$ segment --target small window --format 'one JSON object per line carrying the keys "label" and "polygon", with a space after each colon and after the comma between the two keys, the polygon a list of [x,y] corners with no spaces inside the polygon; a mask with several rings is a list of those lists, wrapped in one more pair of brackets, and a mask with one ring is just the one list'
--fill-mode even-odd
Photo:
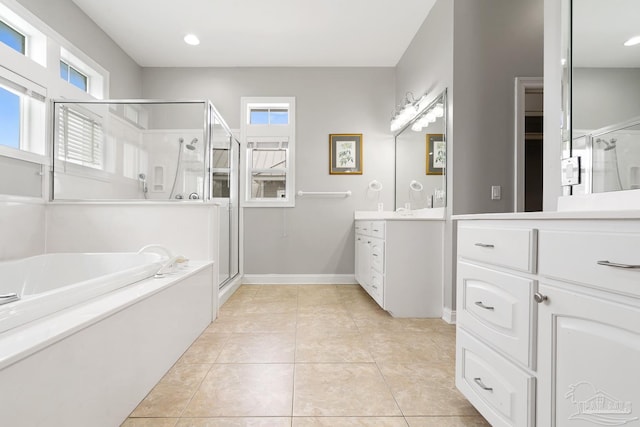
{"label": "small window", "polygon": [[288,154],[288,141],[282,141],[277,142],[265,140],[256,140],[248,143],[248,160],[250,183],[250,199],[255,200],[264,200],[285,199],[288,197],[287,190],[287,183],[290,172],[287,164]]}
{"label": "small window", "polygon": [[64,61],[60,61],[60,77],[64,80],[68,82],[77,87],[85,92],[88,92],[88,77]]}
{"label": "small window", "polygon": [[97,169],[104,169],[103,164],[103,160],[104,142],[102,125],[89,117],[79,112],[73,110],[67,107],[61,107],[60,112],[61,118],[58,122],[58,158],[61,160]]}
{"label": "small window", "polygon": [[26,52],[26,37],[21,33],[17,31],[2,21],[0,21],[0,41],[13,49],[18,52],[24,55]]}
{"label": "small window", "polygon": [[20,148],[21,107],[21,100],[19,95],[8,90],[0,86],[0,145],[18,149]]}
{"label": "small window", "polygon": [[[20,83],[0,77],[0,144],[3,150],[1,155],[20,156],[17,152],[9,151],[4,151],[4,147],[42,155],[44,154],[46,111],[44,100],[44,96],[39,93],[43,89],[23,78]],[[22,83],[30,87],[23,87]]]}
{"label": "small window", "polygon": [[289,125],[289,111],[285,108],[251,108],[249,116],[249,124],[254,125]]}
{"label": "small window", "polygon": [[240,100],[242,104],[241,135],[245,152],[243,167],[246,172],[246,177],[243,192],[243,207],[295,207],[295,97],[244,97]]}

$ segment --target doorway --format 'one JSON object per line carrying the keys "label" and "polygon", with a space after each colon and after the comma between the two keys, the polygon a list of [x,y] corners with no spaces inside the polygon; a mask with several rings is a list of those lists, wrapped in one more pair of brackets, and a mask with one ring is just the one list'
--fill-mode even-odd
{"label": "doorway", "polygon": [[514,177],[515,200],[514,212],[520,212],[543,211],[543,78],[515,78],[515,142]]}

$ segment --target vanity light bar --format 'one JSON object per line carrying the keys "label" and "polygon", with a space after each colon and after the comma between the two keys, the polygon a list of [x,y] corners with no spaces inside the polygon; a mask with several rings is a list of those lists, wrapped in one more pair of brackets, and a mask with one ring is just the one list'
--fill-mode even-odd
{"label": "vanity light bar", "polygon": [[427,102],[427,94],[423,95],[420,99],[416,100],[411,92],[407,92],[402,104],[398,106],[391,120],[390,127],[391,132],[395,132],[402,128],[408,123],[416,118],[419,114],[423,114],[423,117],[415,122],[412,126],[412,130],[419,131],[430,123],[435,122],[437,118],[443,117],[444,113],[444,105],[440,102],[436,103],[424,114],[426,110],[429,106]]}

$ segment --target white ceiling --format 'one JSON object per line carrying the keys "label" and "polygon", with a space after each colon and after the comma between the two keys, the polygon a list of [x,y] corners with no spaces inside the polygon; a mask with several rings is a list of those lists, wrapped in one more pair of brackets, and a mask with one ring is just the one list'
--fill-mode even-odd
{"label": "white ceiling", "polygon": [[640,0],[573,0],[573,65],[577,67],[640,67],[640,45],[626,47],[622,44],[633,36],[640,36]]}
{"label": "white ceiling", "polygon": [[[432,8],[434,0],[182,0],[72,0],[128,54],[142,67],[262,66],[395,66]],[[187,46],[182,40],[186,33],[196,33],[202,42],[198,47]]]}

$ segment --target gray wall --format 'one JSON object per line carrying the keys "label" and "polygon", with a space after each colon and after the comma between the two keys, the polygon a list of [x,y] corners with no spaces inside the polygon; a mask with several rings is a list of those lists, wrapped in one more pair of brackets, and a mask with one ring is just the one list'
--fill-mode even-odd
{"label": "gray wall", "polygon": [[[443,247],[443,287],[444,307],[450,309],[455,307],[455,297],[454,248],[455,244],[454,227],[450,218],[452,210],[452,196],[451,192],[453,177],[452,147],[455,143],[452,118],[453,114],[452,102],[454,90],[453,78],[454,32],[454,2],[447,0],[438,0],[396,67],[396,104],[402,100],[408,90],[418,97],[426,92],[434,96],[446,89],[448,94],[447,101],[447,169],[446,173],[447,197],[446,218]],[[431,236],[421,236],[417,238],[431,239]]]}
{"label": "gray wall", "polygon": [[[537,77],[543,75],[543,0],[455,0],[454,69],[455,88],[453,93],[454,121],[453,167],[455,176],[452,192],[454,214],[498,212],[508,212],[513,210],[514,82],[515,77]],[[502,185],[502,200],[490,200],[490,189],[492,185]]]}
{"label": "gray wall", "polygon": [[[514,77],[534,77],[543,75],[543,0],[453,0],[439,0],[397,66],[396,81],[396,101],[401,100],[407,90],[416,94],[448,88],[448,158],[447,181],[448,198],[447,217],[454,214],[497,212],[511,212],[513,205],[513,149]],[[448,219],[445,227],[444,258],[444,305],[448,308],[455,307],[455,225]],[[490,200],[491,185],[501,185],[503,198],[499,201]]]}
{"label": "gray wall", "polygon": [[[143,97],[148,98],[210,98],[232,129],[240,128],[240,96],[296,96],[296,190],[315,191],[353,191],[351,198],[297,198],[295,208],[248,208],[244,210],[244,273],[249,274],[352,274],[354,270],[353,214],[354,210],[375,210],[378,200],[367,196],[368,182],[377,178],[384,186],[380,200],[389,208],[393,203],[393,141],[388,128],[394,96],[394,68],[195,68],[183,69],[149,68],[143,70]],[[363,133],[363,176],[328,175],[328,137],[329,133]]]}
{"label": "gray wall", "polygon": [[110,72],[110,92],[109,97],[113,99],[124,98],[141,98],[142,72],[141,67],[136,63],[79,8],[70,0],[17,0],[25,7],[79,49]]}
{"label": "gray wall", "polygon": [[572,74],[572,125],[575,130],[593,130],[625,121],[640,115],[640,69],[636,68],[574,68]]}

